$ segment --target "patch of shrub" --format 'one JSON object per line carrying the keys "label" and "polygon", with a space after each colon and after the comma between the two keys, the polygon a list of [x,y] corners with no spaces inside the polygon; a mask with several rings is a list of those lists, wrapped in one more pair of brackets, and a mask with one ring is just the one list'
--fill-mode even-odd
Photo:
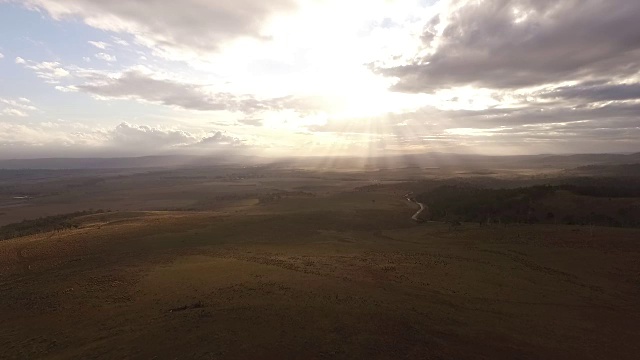
{"label": "patch of shrub", "polygon": [[39,218],[10,224],[0,227],[0,241],[20,237],[53,231],[59,231],[72,228],[76,228],[80,225],[73,220],[78,217],[93,214],[104,213],[104,210],[89,210],[87,211],[82,211]]}

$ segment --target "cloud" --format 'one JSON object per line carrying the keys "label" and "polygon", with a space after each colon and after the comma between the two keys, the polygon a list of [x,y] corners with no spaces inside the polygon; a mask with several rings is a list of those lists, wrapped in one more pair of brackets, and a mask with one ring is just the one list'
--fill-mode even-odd
{"label": "cloud", "polygon": [[588,82],[570,86],[562,86],[541,94],[542,98],[554,99],[577,100],[581,100],[591,102],[614,101],[635,100],[640,98],[640,83],[619,83]]}
{"label": "cloud", "polygon": [[[443,0],[434,5],[424,1],[401,2],[384,0],[347,2],[283,0],[263,1],[186,0],[178,5],[167,1],[21,0],[22,4],[45,15],[43,19],[84,23],[101,31],[102,36],[78,37],[80,48],[91,52],[74,54],[77,64],[33,61],[18,57],[19,76],[35,74],[58,90],[70,93],[56,95],[65,107],[76,106],[72,121],[85,122],[86,130],[49,129],[51,136],[70,146],[96,147],[142,153],[206,148],[245,147],[252,134],[270,137],[274,147],[292,149],[312,141],[329,150],[339,141],[369,147],[418,149],[435,144],[468,149],[474,145],[479,153],[489,148],[523,146],[532,143],[531,152],[559,142],[568,148],[599,148],[609,143],[613,152],[625,148],[638,133],[640,106],[640,28],[636,25],[640,7],[639,1],[624,0]],[[30,110],[0,102],[0,116],[8,122],[29,124],[35,129],[45,129],[35,121],[54,122],[55,103],[36,116]],[[101,115],[79,120],[96,102],[83,94],[107,101],[119,99],[155,104],[143,119],[120,123],[127,105],[120,101],[99,105]],[[145,121],[174,114],[193,127],[179,129],[152,125],[134,125],[130,122]],[[67,53],[68,44],[42,43],[52,59]],[[271,21],[295,7],[294,2],[304,7],[293,16]],[[183,64],[152,57],[159,54],[174,59],[189,59]],[[210,129],[235,129],[242,132],[242,137]],[[373,75],[363,64],[372,62],[371,69],[386,76]],[[15,142],[30,143],[30,139],[15,135]]]}
{"label": "cloud", "polygon": [[214,1],[186,0],[177,5],[173,2],[162,0],[149,0],[144,2],[130,1],[74,0],[26,0],[26,7],[44,11],[57,20],[80,18],[88,25],[98,29],[120,33],[132,34],[138,42],[147,46],[167,52],[186,50],[198,53],[209,53],[217,51],[223,43],[242,37],[264,38],[262,31],[263,25],[275,14],[292,10],[296,5],[293,0],[274,0],[268,1],[258,0]]}
{"label": "cloud", "polygon": [[451,0],[438,15],[426,24],[423,36],[423,49],[413,60],[401,66],[386,67],[379,64],[373,67],[383,74],[399,78],[393,89],[402,92],[432,92],[440,88],[448,88],[471,85],[477,87],[500,89],[522,88],[566,81],[597,79],[623,79],[638,73],[637,63],[640,56],[640,28],[637,24],[640,16],[640,2],[624,0],[569,0],[560,2],[553,0],[497,0],[493,1]]}
{"label": "cloud", "polygon": [[127,150],[134,153],[142,153],[146,152],[153,153],[172,151],[179,153],[188,153],[193,150],[216,149],[234,149],[246,146],[246,142],[239,138],[217,131],[208,134],[200,135],[194,134],[187,131],[176,129],[166,129],[144,125],[137,125],[124,122],[117,125],[114,130],[107,131],[104,135],[101,146],[106,147],[114,147]]}
{"label": "cloud", "polygon": [[5,57],[4,54],[0,53],[0,59],[3,59]]}
{"label": "cloud", "polygon": [[204,86],[181,82],[176,80],[155,78],[150,75],[137,70],[129,70],[115,77],[111,77],[104,74],[91,73],[91,81],[84,84],[75,86],[75,88],[104,98],[117,99],[129,99],[142,100],[169,106],[174,106],[186,109],[204,111],[220,111],[224,110],[251,114],[262,111],[271,111],[299,105],[299,100],[288,97],[267,99],[258,99],[251,95],[236,95],[228,93],[209,93]]}
{"label": "cloud", "polygon": [[88,43],[99,49],[106,50],[109,46],[110,48],[110,44],[104,42],[98,41],[88,41]]}
{"label": "cloud", "polygon": [[34,122],[17,124],[0,121],[0,158],[16,158],[66,156],[81,154],[90,157],[95,156],[106,157],[151,155],[156,154],[209,154],[213,151],[240,153],[250,148],[248,142],[237,137],[218,131],[208,133],[198,134],[179,129],[170,129],[154,126],[131,124],[124,121],[111,129],[89,129],[79,124],[69,123],[62,121],[44,123],[40,122]]}
{"label": "cloud", "polygon": [[109,62],[113,62],[117,61],[117,58],[114,56],[104,53],[101,52],[94,55],[94,57],[100,60],[101,60]]}
{"label": "cloud", "polygon": [[15,60],[16,64],[22,65],[26,68],[34,71],[37,77],[42,79],[46,82],[52,84],[58,84],[60,80],[70,75],[70,73],[67,69],[63,68],[59,62],[37,62],[29,60],[26,60],[18,56]]}
{"label": "cloud", "polygon": [[242,119],[238,120],[239,123],[245,125],[254,126],[258,127],[263,125],[263,121],[262,119],[246,118],[244,119]]}
{"label": "cloud", "polygon": [[115,37],[112,37],[114,43],[125,47],[130,45],[129,42],[126,41],[120,38],[113,36]]}
{"label": "cloud", "polygon": [[241,147],[245,146],[244,141],[238,138],[231,136],[225,134],[219,131],[209,135],[194,145],[196,147],[202,147],[207,148],[224,146],[222,147]]}
{"label": "cloud", "polygon": [[640,28],[636,25],[640,12],[640,3],[635,1],[572,0],[560,2],[548,0],[502,0],[488,1],[452,0],[444,3],[439,13],[426,23],[422,35],[422,47],[412,59],[399,66],[387,66],[382,62],[372,64],[372,70],[398,79],[392,90],[409,93],[429,93],[439,98],[444,93],[454,94],[453,103],[458,102],[458,97],[470,90],[486,92],[488,100],[473,110],[449,109],[442,105],[425,107],[416,111],[372,119],[359,119],[353,124],[332,120],[323,126],[315,127],[315,131],[348,131],[365,134],[378,132],[400,139],[409,139],[414,145],[426,139],[432,143],[445,139],[461,146],[471,146],[484,153],[490,148],[522,149],[526,152],[635,151],[634,138],[639,136],[640,88],[637,60],[640,56]]}
{"label": "cloud", "polygon": [[33,106],[30,100],[25,98],[12,99],[4,98],[0,98],[0,105],[1,113],[7,116],[16,117],[28,117],[30,112],[37,111],[37,107]]}
{"label": "cloud", "polygon": [[[444,143],[453,147],[445,151],[457,152],[470,149],[482,153],[500,153],[499,149],[519,148],[519,153],[550,152],[637,151],[637,140],[640,136],[640,103],[632,102],[597,102],[572,106],[557,105],[551,106],[545,103],[532,103],[514,108],[490,108],[482,110],[444,110],[433,107],[426,107],[413,112],[381,115],[377,117],[340,119],[330,118],[325,124],[308,126],[309,131],[317,132],[332,133],[336,136],[361,136],[371,139],[379,137],[391,138],[395,144],[426,150],[434,150]],[[456,151],[455,143],[460,147]]]}
{"label": "cloud", "polygon": [[21,110],[10,108],[6,108],[8,109],[3,109],[2,114],[10,116],[19,117],[27,117],[28,115],[27,113]]}
{"label": "cloud", "polygon": [[186,132],[178,130],[164,130],[143,125],[141,126],[133,125],[123,122],[116,127],[109,135],[112,142],[119,146],[152,147],[169,147],[179,145],[184,145],[196,142],[196,138],[192,135]]}

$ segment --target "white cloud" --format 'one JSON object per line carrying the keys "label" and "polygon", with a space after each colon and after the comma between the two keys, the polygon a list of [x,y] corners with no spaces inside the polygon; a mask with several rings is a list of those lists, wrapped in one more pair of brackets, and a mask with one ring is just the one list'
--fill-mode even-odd
{"label": "white cloud", "polygon": [[19,117],[26,117],[29,115],[25,112],[17,109],[10,108],[6,108],[1,112],[5,115]]}
{"label": "white cloud", "polygon": [[226,134],[220,131],[217,131],[203,138],[202,140],[192,146],[199,147],[209,148],[214,147],[240,147],[244,146],[244,141],[240,139]]}
{"label": "white cloud", "polygon": [[168,147],[192,144],[198,141],[195,136],[187,132],[179,130],[167,130],[141,125],[133,125],[123,122],[117,126],[114,130],[109,133],[110,141],[120,146],[139,147]]}
{"label": "white cloud", "polygon": [[262,30],[264,24],[273,14],[294,9],[296,5],[294,0],[273,0],[269,1],[257,0],[214,1],[186,0],[179,3],[161,0],[150,0],[143,3],[134,1],[70,0],[65,1],[55,0],[25,0],[27,8],[45,10],[50,16],[57,20],[79,17],[88,25],[103,30],[134,35],[137,42],[164,52],[186,50],[198,53],[208,53],[217,51],[224,42],[243,37],[264,38]]}
{"label": "white cloud", "polygon": [[101,52],[101,53],[94,54],[95,58],[105,61],[109,62],[113,62],[117,61],[117,60],[116,56],[104,53]]}
{"label": "white cloud", "polygon": [[114,43],[123,46],[130,46],[129,42],[126,41],[118,37],[114,37],[116,36],[112,37]]}
{"label": "white cloud", "polygon": [[0,113],[1,113],[7,116],[18,117],[28,117],[30,112],[37,111],[37,107],[33,106],[30,100],[22,97],[17,99],[0,98]]}
{"label": "white cloud", "polygon": [[237,95],[225,92],[212,92],[202,85],[182,82],[174,79],[166,78],[157,78],[150,74],[148,69],[135,68],[118,74],[110,74],[91,72],[88,77],[89,81],[71,88],[60,88],[61,91],[70,91],[81,90],[95,95],[104,99],[132,99],[192,110],[207,111],[223,111],[240,112],[248,114],[266,111],[274,111],[293,108],[300,112],[308,112],[316,108],[316,104],[308,99],[291,97],[259,99],[251,95]]}
{"label": "white cloud", "polygon": [[88,43],[96,47],[96,48],[104,50],[111,46],[110,45],[110,44],[104,42],[98,41],[88,41]]}
{"label": "white cloud", "polygon": [[23,123],[19,124],[9,123],[0,121],[0,158],[59,156],[81,153],[97,156],[126,156],[167,153],[182,154],[201,154],[213,151],[232,152],[236,153],[244,151],[248,148],[247,142],[237,137],[218,131],[206,133],[195,133],[179,129],[154,126],[132,124],[123,122],[112,128],[102,129],[88,129],[83,125],[58,120],[56,121]]}
{"label": "white cloud", "polygon": [[4,54],[0,53],[0,59],[3,59],[5,57]]}
{"label": "white cloud", "polygon": [[59,62],[37,62],[29,60],[26,60],[18,56],[15,61],[16,63],[24,66],[24,67],[34,71],[38,77],[44,80],[48,83],[55,84],[59,83],[61,79],[69,76],[70,72],[64,68],[62,66]]}
{"label": "white cloud", "polygon": [[55,86],[55,89],[59,91],[65,93],[69,93],[76,92],[79,90],[74,86]]}

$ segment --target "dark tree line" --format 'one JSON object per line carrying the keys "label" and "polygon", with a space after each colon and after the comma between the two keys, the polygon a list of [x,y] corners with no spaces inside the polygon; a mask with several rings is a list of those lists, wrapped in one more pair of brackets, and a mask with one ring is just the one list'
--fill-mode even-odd
{"label": "dark tree line", "polygon": [[552,194],[555,189],[551,186],[536,186],[524,188],[508,189],[485,189],[468,186],[457,186],[443,186],[417,196],[417,200],[428,204],[431,220],[446,221],[457,220],[461,221],[482,223],[489,222],[514,223],[536,222],[532,210],[532,202]]}
{"label": "dark tree line", "polygon": [[72,228],[76,228],[79,226],[77,222],[73,222],[75,218],[82,216],[105,212],[102,210],[89,210],[87,211],[82,211],[39,218],[6,225],[0,227],[0,241],[20,237],[41,233],[53,231],[59,231]]}
{"label": "dark tree line", "polygon": [[431,220],[452,222],[456,221],[486,223],[559,223],[575,225],[592,225],[634,227],[640,226],[640,206],[634,205],[627,205],[612,209],[582,209],[576,213],[569,212],[557,213],[547,204],[556,201],[564,201],[553,199],[545,203],[543,199],[554,196],[557,191],[567,191],[579,195],[597,197],[627,197],[633,190],[602,186],[593,187],[577,185],[566,185],[554,186],[548,185],[525,187],[509,189],[496,189],[480,188],[468,185],[448,185],[438,187],[430,191],[422,193],[416,196],[416,200],[428,205]]}

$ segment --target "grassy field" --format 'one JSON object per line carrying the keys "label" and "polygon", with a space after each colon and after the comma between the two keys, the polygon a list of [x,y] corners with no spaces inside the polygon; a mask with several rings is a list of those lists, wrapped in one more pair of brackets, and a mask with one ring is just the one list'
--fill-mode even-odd
{"label": "grassy field", "polygon": [[[474,359],[636,359],[640,349],[640,229],[594,228],[561,225],[457,226],[431,222],[418,225],[409,219],[417,207],[403,198],[403,186],[382,186],[364,191],[348,190],[367,182],[336,182],[331,191],[313,189],[315,197],[289,195],[263,204],[250,197],[207,210],[185,211],[123,211],[85,216],[76,220],[80,227],[0,242],[0,358],[114,358],[279,359],[283,358]],[[312,181],[274,183],[269,187],[301,191],[300,186],[315,186]]]}

